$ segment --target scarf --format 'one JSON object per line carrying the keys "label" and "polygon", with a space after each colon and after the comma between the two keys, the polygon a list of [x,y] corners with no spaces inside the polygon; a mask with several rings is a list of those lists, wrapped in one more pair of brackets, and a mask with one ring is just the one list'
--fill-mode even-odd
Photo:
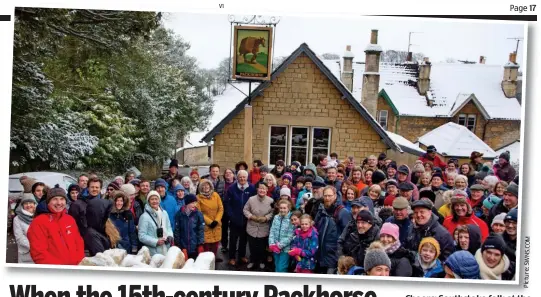
{"label": "scarf", "polygon": [[21,207],[23,205],[21,204],[15,211],[16,215],[18,216],[20,220],[29,225],[32,222],[33,218],[33,214],[25,210]]}
{"label": "scarf", "polygon": [[417,254],[417,261],[425,273],[429,270],[435,267],[437,263],[438,259],[436,258],[431,262],[427,264],[426,263],[422,261],[420,254]]}
{"label": "scarf", "polygon": [[390,255],[397,251],[401,246],[401,242],[398,240],[394,243],[385,247],[386,252],[389,256]]}
{"label": "scarf", "polygon": [[305,239],[311,236],[312,232],[315,229],[312,225],[307,231],[303,231],[300,228],[296,230],[296,235],[303,239]]}
{"label": "scarf", "polygon": [[480,248],[475,254],[475,258],[479,265],[481,279],[488,280],[500,280],[503,273],[509,268],[510,264],[508,257],[504,254],[502,258],[496,267],[492,268],[488,267],[482,257],[482,253]]}
{"label": "scarf", "polygon": [[200,194],[207,198],[209,198],[211,196],[212,192],[213,191],[210,191],[206,193],[202,192],[200,192]]}

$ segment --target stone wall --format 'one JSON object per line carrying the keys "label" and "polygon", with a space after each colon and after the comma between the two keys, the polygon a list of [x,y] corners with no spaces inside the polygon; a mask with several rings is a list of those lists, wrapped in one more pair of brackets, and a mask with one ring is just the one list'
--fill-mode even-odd
{"label": "stone wall", "polygon": [[515,120],[511,121],[507,120],[490,120],[487,126],[486,131],[485,137],[484,141],[493,149],[498,149],[503,146],[508,144],[520,138],[521,121]]}
{"label": "stone wall", "polygon": [[472,115],[472,114],[476,116],[476,122],[474,130],[474,134],[481,139],[483,139],[483,134],[485,129],[486,121],[484,117],[479,110],[475,104],[471,101],[465,105],[456,115],[456,116],[452,118],[452,122],[459,124],[458,123],[458,119],[460,114]]}
{"label": "stone wall", "polygon": [[244,119],[244,111],[242,111],[234,117],[222,130],[220,134],[216,135],[213,146],[212,157],[214,163],[220,164],[222,172],[224,168],[233,167],[239,161],[243,159],[244,135],[243,129]]}
{"label": "stone wall", "polygon": [[396,120],[397,118],[392,109],[392,108],[383,97],[380,96],[378,99],[377,107],[378,115],[380,110],[387,110],[388,117],[387,122],[387,131],[395,133],[396,129]]}
{"label": "stone wall", "polygon": [[440,126],[448,122],[449,122],[449,118],[437,118],[421,117],[401,116],[398,122],[398,131],[395,133],[400,135],[412,142],[417,142],[419,137]]}

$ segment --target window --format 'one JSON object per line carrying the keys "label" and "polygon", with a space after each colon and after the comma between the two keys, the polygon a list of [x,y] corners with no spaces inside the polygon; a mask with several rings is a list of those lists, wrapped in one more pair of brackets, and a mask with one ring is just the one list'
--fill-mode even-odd
{"label": "window", "polygon": [[378,121],[381,126],[387,131],[388,110],[380,110],[378,113]]}
{"label": "window", "polygon": [[289,164],[293,161],[298,161],[302,164],[307,164],[308,150],[308,127],[291,127],[291,135],[290,156],[290,160]]}
{"label": "window", "polygon": [[[330,153],[330,134],[331,130],[328,128],[313,128],[312,133],[312,159],[319,154],[329,155]],[[314,163],[315,164],[318,162]]]}
{"label": "window", "polygon": [[[68,176],[64,176],[63,179],[64,184],[66,185],[65,189],[67,190],[71,184],[78,184],[78,182],[74,179]],[[69,196],[69,193],[68,194]]]}
{"label": "window", "polygon": [[458,124],[467,127],[470,131],[474,131],[476,122],[476,115],[472,114],[467,115],[465,114],[459,114],[458,119]]}
{"label": "window", "polygon": [[288,129],[287,126],[270,126],[270,133],[269,164],[275,164],[279,160],[285,160],[286,155],[287,141],[287,133]]}

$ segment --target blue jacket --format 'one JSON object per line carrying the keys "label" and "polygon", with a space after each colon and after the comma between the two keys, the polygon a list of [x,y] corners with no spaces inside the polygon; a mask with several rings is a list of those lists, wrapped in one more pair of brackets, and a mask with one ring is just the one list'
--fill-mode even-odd
{"label": "blue jacket", "polygon": [[[177,194],[177,192],[181,190],[186,192],[186,189],[180,184],[179,184],[174,188],[173,193],[173,194],[177,204],[175,215],[176,217],[176,213],[185,205],[185,203],[184,199],[178,199]],[[174,223],[174,220],[173,221]]]}
{"label": "blue jacket", "polygon": [[157,253],[161,254],[166,255],[170,245],[167,243],[161,246],[156,245],[158,241],[157,234],[157,229],[160,225],[163,229],[163,233],[165,238],[174,236],[168,216],[166,212],[162,210],[162,218],[161,223],[157,216],[156,211],[151,208],[149,204],[145,204],[145,211],[139,220],[138,231],[138,236],[139,240],[143,245],[148,247],[151,255],[152,256]]}
{"label": "blue jacket", "polygon": [[419,270],[419,277],[430,278],[443,278],[445,275],[444,267],[443,267],[442,263],[439,259],[435,259],[435,263],[434,266],[424,271],[420,264],[420,259],[418,254],[415,259],[415,263],[414,267]]}
{"label": "blue jacket", "polygon": [[228,189],[224,202],[226,211],[230,219],[231,224],[237,227],[245,228],[247,223],[247,219],[244,215],[244,206],[249,198],[256,195],[256,190],[253,185],[247,184],[249,186],[242,191],[238,187],[237,181]]}
{"label": "blue jacket", "polygon": [[321,203],[315,217],[315,226],[319,234],[319,247],[316,258],[320,266],[330,268],[334,268],[337,266],[338,256],[338,239],[347,225],[352,218],[351,213],[344,208],[339,211],[336,218],[334,216],[334,212],[339,203],[335,203],[328,212],[323,203]]}
{"label": "blue jacket", "polygon": [[137,251],[138,246],[137,229],[136,231],[135,221],[132,213],[128,208],[119,212],[111,212],[109,216],[119,232],[121,237],[119,244],[128,254],[131,254],[134,247]]}
{"label": "blue jacket", "polygon": [[470,252],[466,251],[458,251],[449,256],[445,263],[454,273],[462,279],[480,279],[480,269],[478,264],[474,256]]}
{"label": "blue jacket", "polygon": [[272,223],[269,235],[269,245],[277,244],[280,249],[285,252],[289,251],[291,242],[293,240],[295,228],[291,223],[290,219],[291,217],[291,211],[285,216],[275,215]]}
{"label": "blue jacket", "polygon": [[398,225],[399,229],[399,239],[403,247],[404,246],[405,246],[409,231],[411,227],[412,223],[410,219],[409,218],[399,221],[393,216],[391,216],[385,221],[391,223]]}
{"label": "blue jacket", "polygon": [[178,208],[176,196],[176,192],[172,193],[174,192],[167,190],[166,192],[166,196],[161,198],[160,206],[167,214],[168,216],[172,231],[174,228],[175,216],[178,210]]}
{"label": "blue jacket", "polygon": [[295,208],[298,209],[300,209],[301,203],[301,199],[303,195],[309,192],[306,188],[303,187],[303,190],[299,191],[299,193],[297,197],[296,202]]}
{"label": "blue jacket", "polygon": [[184,205],[177,213],[175,217],[174,237],[175,245],[182,249],[186,249],[188,254],[196,253],[198,246],[204,244],[204,232],[205,222],[202,213],[197,209],[191,212],[189,216],[186,213]]}

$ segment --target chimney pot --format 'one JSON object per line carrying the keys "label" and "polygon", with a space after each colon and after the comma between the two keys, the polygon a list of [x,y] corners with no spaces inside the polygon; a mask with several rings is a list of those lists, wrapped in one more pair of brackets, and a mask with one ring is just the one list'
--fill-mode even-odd
{"label": "chimney pot", "polygon": [[480,56],[479,61],[480,64],[485,64],[485,60],[486,60],[485,56]]}
{"label": "chimney pot", "polygon": [[425,62],[429,62],[429,57],[424,57],[423,60]]}
{"label": "chimney pot", "polygon": [[346,47],[346,51],[351,51],[351,45],[347,45]]}
{"label": "chimney pot", "polygon": [[408,52],[407,55],[406,60],[407,62],[411,62],[412,60],[412,52]]}
{"label": "chimney pot", "polygon": [[371,38],[370,43],[373,44],[377,44],[378,42],[378,30],[371,30]]}

